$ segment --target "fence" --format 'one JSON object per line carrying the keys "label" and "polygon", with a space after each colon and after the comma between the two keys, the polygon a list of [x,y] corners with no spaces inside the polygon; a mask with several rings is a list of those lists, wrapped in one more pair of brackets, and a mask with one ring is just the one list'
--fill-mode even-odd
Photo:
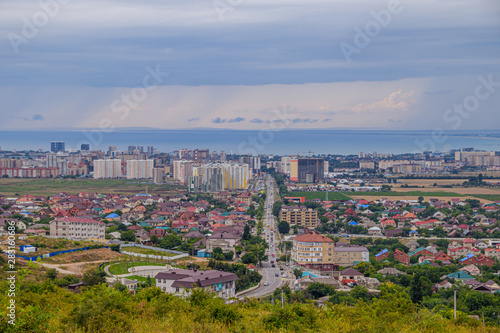
{"label": "fence", "polygon": [[[16,257],[22,258],[29,261],[36,261],[40,259],[51,257],[56,255],[74,252],[78,251],[82,251],[91,249],[90,247],[86,247],[84,248],[74,249],[70,250],[60,251],[50,253],[32,257],[29,257],[15,254],[15,258]],[[104,246],[104,248],[109,248],[108,246]],[[9,254],[5,252],[4,252],[2,253]]]}
{"label": "fence", "polygon": [[120,252],[122,247],[136,247],[153,250],[158,251],[166,252],[176,254],[185,254],[185,252],[178,251],[166,249],[150,246],[140,244],[136,243],[130,243],[126,244],[124,243],[120,243]]}
{"label": "fence", "polygon": [[187,253],[182,253],[182,251],[179,255],[171,257],[170,256],[166,256],[150,255],[138,253],[123,251],[119,251],[123,254],[124,254],[141,257],[143,258],[154,259],[169,260],[173,260],[189,256]]}

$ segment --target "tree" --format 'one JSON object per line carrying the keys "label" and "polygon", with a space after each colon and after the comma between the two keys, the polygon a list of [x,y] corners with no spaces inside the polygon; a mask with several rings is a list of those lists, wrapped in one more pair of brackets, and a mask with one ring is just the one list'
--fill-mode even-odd
{"label": "tree", "polygon": [[247,264],[252,264],[256,265],[258,262],[258,258],[254,255],[256,254],[250,253],[245,253],[241,258],[242,263]]}
{"label": "tree", "polygon": [[55,280],[57,277],[57,273],[56,269],[49,269],[46,273],[47,278],[51,280]]}
{"label": "tree", "polygon": [[89,270],[84,273],[83,278],[84,279],[82,279],[86,286],[92,286],[107,282],[105,280],[106,273],[105,275],[105,273],[98,270]]}
{"label": "tree", "polygon": [[154,234],[152,235],[151,235],[150,239],[153,244],[157,244],[159,241],[158,236]]}
{"label": "tree", "polygon": [[216,260],[225,260],[225,257],[221,248],[219,247],[215,247],[212,252],[212,258],[214,258]]}
{"label": "tree", "polygon": [[421,247],[428,247],[429,245],[429,240],[425,239],[418,239],[417,242]]}
{"label": "tree", "polygon": [[335,288],[332,286],[317,282],[312,282],[307,288],[307,290],[313,297],[318,298],[330,295],[330,296],[335,294]]}
{"label": "tree", "polygon": [[419,196],[418,199],[419,204],[422,204],[423,200],[424,202],[424,197],[423,196]]}
{"label": "tree", "polygon": [[250,227],[247,223],[247,225],[245,225],[244,230],[242,236],[242,240],[249,240],[251,237],[250,231]]}
{"label": "tree", "polygon": [[228,251],[230,252],[224,253],[224,256],[227,261],[228,260],[233,260],[234,254],[234,252],[232,251]]}
{"label": "tree", "polygon": [[132,230],[129,230],[122,232],[121,236],[121,240],[126,241],[130,241],[134,242],[136,238],[134,232]]}
{"label": "tree", "polygon": [[169,235],[164,237],[160,244],[160,247],[167,249],[172,249],[177,247],[181,245],[183,243],[182,242],[181,238],[175,235],[171,234]]}
{"label": "tree", "polygon": [[286,234],[290,231],[290,227],[289,223],[285,221],[280,221],[278,225],[278,231],[282,234]]}
{"label": "tree", "polygon": [[295,274],[296,279],[299,279],[302,275],[302,271],[300,269],[296,268],[295,268],[293,272],[294,276]]}
{"label": "tree", "polygon": [[370,296],[366,287],[359,286],[355,286],[351,289],[350,296],[353,297],[355,299],[360,299],[366,302],[370,300]]}
{"label": "tree", "polygon": [[420,279],[420,274],[415,274],[410,284],[410,295],[412,302],[417,304],[422,302],[424,294],[423,291],[423,287],[422,282]]}

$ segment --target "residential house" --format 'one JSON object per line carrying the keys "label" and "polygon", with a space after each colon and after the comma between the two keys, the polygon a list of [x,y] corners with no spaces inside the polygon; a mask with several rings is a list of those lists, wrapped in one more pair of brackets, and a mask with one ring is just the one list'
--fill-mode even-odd
{"label": "residential house", "polygon": [[407,254],[398,249],[397,248],[394,252],[394,258],[400,262],[406,265],[409,265],[410,263],[410,256]]}
{"label": "residential house", "polygon": [[201,288],[213,293],[225,300],[236,296],[236,290],[235,283],[238,279],[237,274],[215,270],[204,271],[196,270],[174,269],[175,270],[166,271],[158,273],[155,277],[156,281],[156,286],[166,293],[171,293],[177,295],[188,296],[195,287]]}

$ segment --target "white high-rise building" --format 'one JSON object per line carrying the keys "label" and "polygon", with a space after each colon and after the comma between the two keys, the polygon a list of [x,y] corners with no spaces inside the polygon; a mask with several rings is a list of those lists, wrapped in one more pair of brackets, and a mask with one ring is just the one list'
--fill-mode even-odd
{"label": "white high-rise building", "polygon": [[153,160],[128,160],[127,163],[127,179],[148,179],[153,178],[153,174],[154,162]]}
{"label": "white high-rise building", "polygon": [[282,157],[281,158],[281,169],[280,171],[285,174],[290,175],[290,170],[291,158],[288,156],[284,156]]}
{"label": "white high-rise building", "polygon": [[213,163],[215,164],[204,164],[200,166],[194,166],[192,169],[192,176],[189,177],[189,191],[216,192],[224,190],[245,189],[248,187],[248,182],[252,176],[252,171],[248,164]]}
{"label": "white high-rise building", "polygon": [[110,159],[106,160],[97,160],[93,161],[94,169],[94,178],[98,179],[111,178],[118,178],[122,176],[121,167],[121,160],[117,159]]}

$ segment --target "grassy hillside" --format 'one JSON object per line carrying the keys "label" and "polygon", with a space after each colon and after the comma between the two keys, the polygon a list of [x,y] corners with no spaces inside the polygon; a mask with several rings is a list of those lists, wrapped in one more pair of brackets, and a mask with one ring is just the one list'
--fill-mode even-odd
{"label": "grassy hillside", "polygon": [[330,332],[379,332],[384,333],[417,332],[447,332],[451,333],[474,332],[500,332],[499,326],[482,326],[479,320],[471,319],[459,312],[457,321],[450,320],[451,312],[433,313],[424,309],[418,309],[399,288],[393,285],[386,285],[382,292],[381,297],[370,304],[361,302],[357,306],[338,305],[319,308],[310,303],[286,304],[283,309],[280,304],[262,303],[255,300],[228,305],[221,300],[196,290],[190,298],[184,299],[165,294],[155,287],[141,290],[134,295],[109,288],[103,285],[85,289],[82,293],[74,294],[47,282],[40,284],[24,284],[16,297],[17,318],[15,327],[7,323],[6,306],[8,300],[6,295],[7,285],[4,281],[0,286],[0,331],[8,333],[15,332],[173,332]]}

